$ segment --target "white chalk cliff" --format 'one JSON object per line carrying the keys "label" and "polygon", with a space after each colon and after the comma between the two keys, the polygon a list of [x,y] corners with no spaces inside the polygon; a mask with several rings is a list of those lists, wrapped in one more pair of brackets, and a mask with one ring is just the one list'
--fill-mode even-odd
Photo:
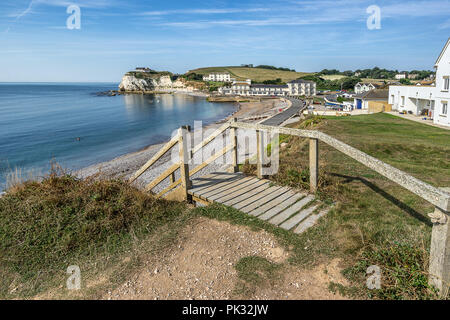
{"label": "white chalk cliff", "polygon": [[131,74],[127,74],[123,77],[119,87],[119,91],[152,91],[182,89],[187,89],[183,82],[180,78],[175,81],[172,81],[170,76],[164,75],[148,78],[138,78]]}

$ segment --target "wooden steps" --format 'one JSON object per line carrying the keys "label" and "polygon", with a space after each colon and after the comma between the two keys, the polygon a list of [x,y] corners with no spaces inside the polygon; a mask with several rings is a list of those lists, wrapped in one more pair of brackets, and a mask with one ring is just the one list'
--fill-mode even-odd
{"label": "wooden steps", "polygon": [[291,230],[298,234],[302,233],[316,224],[319,219],[327,214],[330,209],[324,207],[323,203],[316,201],[314,196],[296,192],[287,187],[276,186],[268,180],[245,176],[241,173],[235,173],[218,172],[192,180],[192,187],[187,191],[193,197],[194,201],[212,203],[220,203],[234,208],[243,212],[259,218],[286,230]]}

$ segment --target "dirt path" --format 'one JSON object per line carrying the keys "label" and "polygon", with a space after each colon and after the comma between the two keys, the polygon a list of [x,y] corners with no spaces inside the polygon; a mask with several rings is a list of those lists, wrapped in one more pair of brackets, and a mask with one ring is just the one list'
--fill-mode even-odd
{"label": "dirt path", "polygon": [[282,276],[273,283],[260,285],[250,294],[237,293],[235,289],[243,281],[239,279],[235,266],[241,258],[252,256],[259,256],[278,264],[284,263],[288,257],[288,253],[279,245],[273,236],[265,232],[255,232],[249,228],[200,217],[180,234],[181,244],[161,257],[148,257],[143,268],[117,289],[104,295],[103,299],[111,300],[133,300],[137,299],[150,300],[166,300],[189,299],[198,300],[243,298],[244,299],[343,299],[343,297],[332,293],[328,290],[329,281],[346,284],[340,273],[337,260],[326,265],[322,265],[312,270],[300,270],[286,264],[282,271]]}

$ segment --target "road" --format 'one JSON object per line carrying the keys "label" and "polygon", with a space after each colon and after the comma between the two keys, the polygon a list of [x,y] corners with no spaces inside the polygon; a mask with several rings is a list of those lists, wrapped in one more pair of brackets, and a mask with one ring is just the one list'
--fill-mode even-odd
{"label": "road", "polygon": [[280,125],[295,115],[300,114],[300,112],[304,110],[307,106],[305,101],[293,98],[286,98],[292,102],[292,106],[288,109],[282,113],[278,114],[271,118],[261,123],[262,124],[270,126],[278,126]]}

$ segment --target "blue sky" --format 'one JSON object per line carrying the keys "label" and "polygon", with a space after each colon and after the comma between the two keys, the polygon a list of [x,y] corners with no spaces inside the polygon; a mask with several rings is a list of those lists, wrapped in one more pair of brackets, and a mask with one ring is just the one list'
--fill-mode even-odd
{"label": "blue sky", "polygon": [[[205,66],[252,64],[266,64],[294,68],[299,71],[319,71],[324,68],[351,69],[378,67],[403,70],[418,69],[432,69],[433,64],[450,34],[450,0],[400,1],[352,0],[274,0],[269,1],[201,0],[130,1],[116,0],[1,0],[0,19],[0,82],[43,81],[105,81],[118,82],[125,72],[138,66],[147,66],[155,69],[183,73],[193,68]],[[67,8],[71,3],[81,7],[81,30],[70,30],[66,28]],[[366,23],[369,14],[365,11],[371,4],[381,7],[381,30],[368,30]]]}

